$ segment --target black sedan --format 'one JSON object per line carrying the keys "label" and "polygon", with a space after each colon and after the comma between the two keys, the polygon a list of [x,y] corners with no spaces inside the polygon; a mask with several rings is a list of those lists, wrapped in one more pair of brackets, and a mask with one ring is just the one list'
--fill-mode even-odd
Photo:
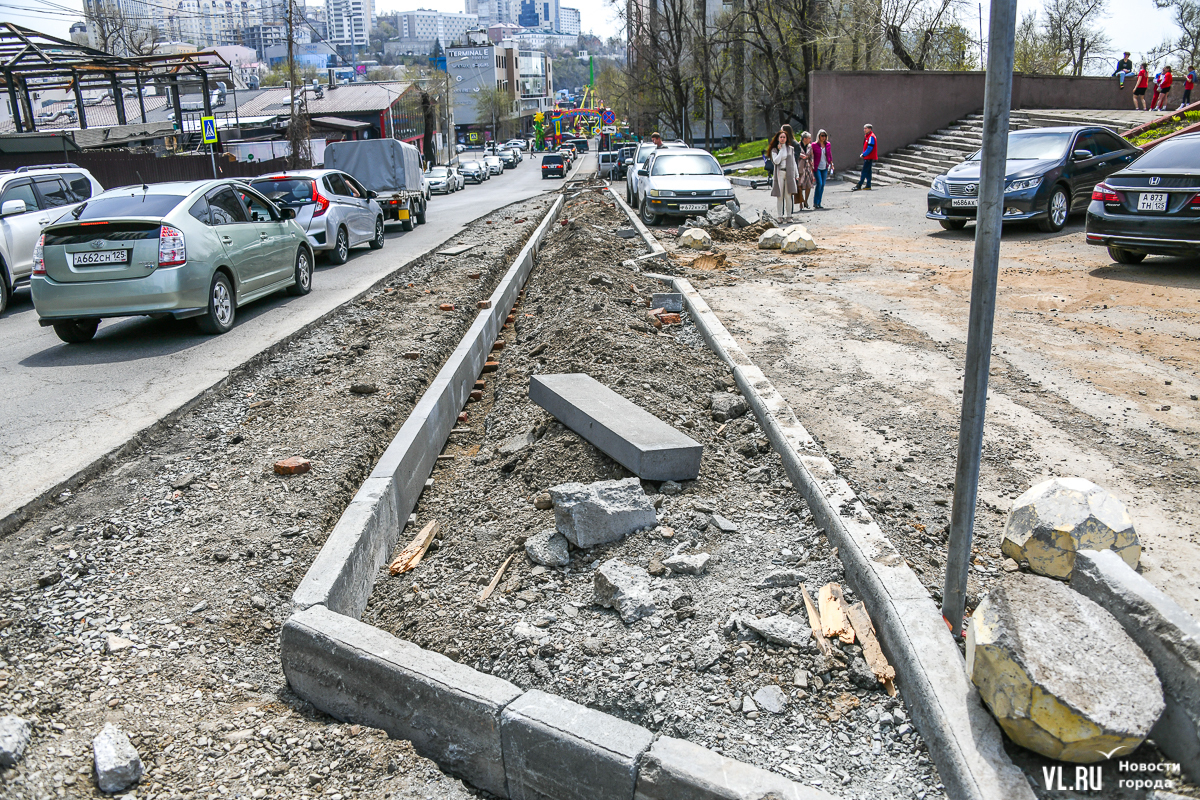
{"label": "black sedan", "polygon": [[[1058,232],[1064,227],[1071,211],[1085,208],[1094,186],[1135,159],[1141,150],[1105,128],[1072,126],[1031,129],[1009,133],[1003,220],[1007,222],[1036,221],[1044,232]],[[982,161],[980,150],[935,180],[928,194],[928,218],[938,220],[946,230],[960,229],[976,217]]]}
{"label": "black sedan", "polygon": [[1171,256],[1200,257],[1200,134],[1187,134],[1162,142],[1126,168],[1111,175],[1094,189],[1087,215],[1086,239],[1089,244],[1107,247],[1112,260],[1126,264],[1137,264],[1150,254]]}

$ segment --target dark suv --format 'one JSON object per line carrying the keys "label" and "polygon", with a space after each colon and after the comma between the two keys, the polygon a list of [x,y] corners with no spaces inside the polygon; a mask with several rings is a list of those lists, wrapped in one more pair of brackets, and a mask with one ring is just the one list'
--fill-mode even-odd
{"label": "dark suv", "polygon": [[543,155],[541,165],[542,178],[544,179],[555,176],[565,178],[566,170],[565,160],[564,155],[557,153]]}
{"label": "dark suv", "polygon": [[[1036,221],[1043,231],[1056,232],[1062,230],[1071,211],[1087,209],[1094,187],[1108,176],[1129,164],[1141,151],[1106,128],[1073,126],[1031,129],[1009,133],[1006,172],[1003,221]],[[981,169],[980,150],[966,160],[935,179],[928,194],[928,218],[938,220],[944,229],[960,229],[976,218]]]}

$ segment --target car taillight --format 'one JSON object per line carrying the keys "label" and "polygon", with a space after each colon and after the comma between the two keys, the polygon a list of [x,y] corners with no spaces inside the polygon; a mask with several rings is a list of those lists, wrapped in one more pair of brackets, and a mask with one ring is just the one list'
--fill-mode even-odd
{"label": "car taillight", "polygon": [[324,215],[328,209],[330,204],[329,199],[323,196],[319,191],[316,181],[312,181],[312,186],[313,198],[318,207],[316,211],[313,213],[313,217],[318,217]]}
{"label": "car taillight", "polygon": [[44,241],[45,237],[43,233],[39,238],[35,246],[33,253],[33,258],[32,275],[46,275],[44,260]]}
{"label": "car taillight", "polygon": [[1121,196],[1116,193],[1113,189],[1104,183],[1101,183],[1096,185],[1093,191],[1091,199],[1101,201],[1107,203],[1117,203],[1121,202]]}
{"label": "car taillight", "polygon": [[1192,210],[1200,210],[1200,194],[1197,194],[1189,203],[1189,208]]}
{"label": "car taillight", "polygon": [[176,266],[184,264],[186,260],[186,254],[184,236],[182,232],[170,226],[163,225],[160,230],[159,267]]}

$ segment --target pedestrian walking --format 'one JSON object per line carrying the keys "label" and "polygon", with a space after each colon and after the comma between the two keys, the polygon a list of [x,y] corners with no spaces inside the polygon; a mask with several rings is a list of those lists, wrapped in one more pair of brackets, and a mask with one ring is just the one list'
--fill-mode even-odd
{"label": "pedestrian walking", "polygon": [[774,167],[771,195],[777,199],[777,214],[782,217],[790,217],[794,209],[794,196],[797,191],[797,182],[798,174],[794,151],[786,131],[780,130],[771,140],[768,151]]}
{"label": "pedestrian walking", "polygon": [[1173,76],[1172,69],[1169,65],[1165,66],[1159,84],[1159,96],[1157,108],[1159,110],[1165,111],[1168,98],[1173,82]]}
{"label": "pedestrian walking", "polygon": [[863,166],[858,183],[850,191],[871,190],[873,165],[878,159],[878,146],[877,139],[871,124],[865,124],[864,129],[864,139],[862,153],[860,157],[863,161]]}
{"label": "pedestrian walking", "polygon": [[1162,72],[1161,70],[1152,77],[1150,87],[1151,91],[1151,98],[1149,108],[1149,110],[1155,110],[1157,107],[1162,76]]}
{"label": "pedestrian walking", "polygon": [[[801,165],[800,154],[800,147],[799,138],[790,124],[784,124],[780,127],[787,135],[787,139],[791,144],[795,161],[799,170]],[[793,203],[794,207],[803,208],[798,182],[798,187],[793,197]]]}
{"label": "pedestrian walking", "polygon": [[831,146],[827,132],[823,129],[818,132],[817,141],[813,146],[814,156],[813,162],[815,182],[814,209],[823,209],[823,193],[829,176],[833,173],[834,167]]}
{"label": "pedestrian walking", "polygon": [[798,184],[800,200],[800,209],[811,208],[809,204],[810,195],[815,187],[815,179],[813,161],[812,137],[810,132],[805,131],[801,134],[798,151],[800,155],[797,163],[798,169]]}
{"label": "pedestrian walking", "polygon": [[1148,86],[1149,79],[1148,64],[1143,63],[1137,75],[1133,96],[1134,106],[1135,110],[1147,110],[1145,104],[1145,96]]}
{"label": "pedestrian walking", "polygon": [[1124,52],[1123,57],[1117,61],[1116,69],[1112,76],[1119,78],[1119,88],[1123,90],[1125,83],[1125,78],[1133,73],[1133,66],[1129,52]]}
{"label": "pedestrian walking", "polygon": [[1188,71],[1185,77],[1182,100],[1180,109],[1192,103],[1191,94],[1194,87],[1195,79],[1195,68],[1189,65]]}

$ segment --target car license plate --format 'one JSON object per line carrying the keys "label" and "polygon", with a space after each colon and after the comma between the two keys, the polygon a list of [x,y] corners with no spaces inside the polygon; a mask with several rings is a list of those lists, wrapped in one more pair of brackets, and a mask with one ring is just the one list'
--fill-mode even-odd
{"label": "car license plate", "polygon": [[706,204],[689,203],[691,204],[681,203],[679,207],[681,211],[708,211],[708,205]]}
{"label": "car license plate", "polygon": [[1167,193],[1142,193],[1139,195],[1138,208],[1139,211],[1152,211],[1165,212],[1167,209]]}
{"label": "car license plate", "polygon": [[108,264],[122,264],[128,262],[128,250],[102,250],[98,251],[77,252],[72,254],[72,266],[86,266]]}
{"label": "car license plate", "polygon": [[977,207],[978,202],[978,198],[953,198],[951,202],[952,207]]}

